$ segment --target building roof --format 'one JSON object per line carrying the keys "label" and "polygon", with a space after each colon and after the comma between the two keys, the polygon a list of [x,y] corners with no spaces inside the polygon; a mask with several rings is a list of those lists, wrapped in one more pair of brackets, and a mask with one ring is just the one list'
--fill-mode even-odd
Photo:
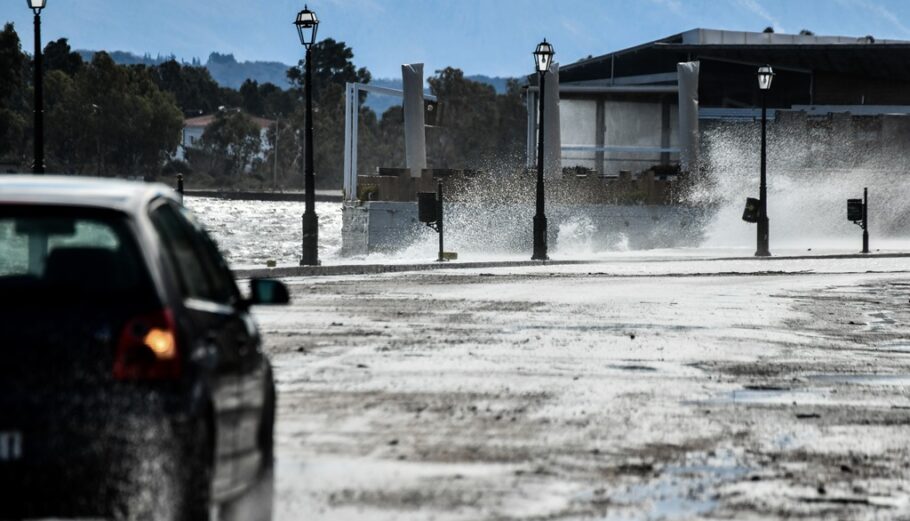
{"label": "building roof", "polygon": [[[214,122],[217,117],[217,114],[212,114],[208,115],[200,116],[184,119],[184,126],[188,128],[205,128]],[[253,122],[261,129],[267,129],[275,124],[275,120],[248,115]]]}
{"label": "building roof", "polygon": [[177,199],[174,190],[162,184],[107,178],[99,178],[75,176],[29,175],[0,175],[0,204],[38,204],[106,208],[133,214],[143,210],[144,202],[159,196]]}
{"label": "building roof", "polygon": [[560,82],[588,81],[609,78],[635,76],[674,71],[676,62],[694,59],[710,59],[752,65],[770,63],[776,67],[806,72],[817,71],[910,81],[910,41],[876,39],[870,36],[856,37],[729,31],[698,28],[661,39],[577,62],[560,67]]}

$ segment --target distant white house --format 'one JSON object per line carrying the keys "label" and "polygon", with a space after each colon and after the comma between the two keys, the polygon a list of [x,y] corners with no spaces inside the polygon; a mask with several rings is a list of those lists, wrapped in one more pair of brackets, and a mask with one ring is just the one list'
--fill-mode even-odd
{"label": "distant white house", "polygon": [[[200,148],[202,136],[206,128],[216,120],[217,114],[211,114],[184,119],[181,143],[175,154],[175,159],[183,161],[186,157],[186,151],[191,148]],[[261,148],[257,158],[264,159],[267,153],[271,149],[268,139],[268,131],[275,123],[276,121],[249,115],[250,117],[260,130]]]}

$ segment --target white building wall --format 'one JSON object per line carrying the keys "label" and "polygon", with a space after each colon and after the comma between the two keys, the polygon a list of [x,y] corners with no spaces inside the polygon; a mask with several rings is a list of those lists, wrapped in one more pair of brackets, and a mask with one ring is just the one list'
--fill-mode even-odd
{"label": "white building wall", "polygon": [[[597,101],[582,99],[561,99],[560,104],[561,114],[560,127],[562,144],[567,146],[576,145],[593,146],[597,144]],[[594,152],[565,150],[562,153],[562,167],[569,167],[579,166],[595,170],[596,168]]]}
{"label": "white building wall", "polygon": [[[670,148],[678,148],[679,140],[677,104],[675,98],[669,104],[667,129],[664,129],[663,103],[653,101],[603,100],[604,108],[603,137],[602,142],[605,147],[639,147],[660,148],[665,145]],[[561,99],[561,128],[563,147],[575,145],[594,146],[598,144],[597,99]],[[622,170],[639,172],[661,162],[661,153],[657,151],[618,150],[604,152],[604,175],[615,176]],[[563,150],[563,167],[579,166],[596,170],[596,151]],[[669,162],[675,164],[678,160],[678,152],[669,154]],[[669,142],[663,143],[664,132],[668,132]]]}

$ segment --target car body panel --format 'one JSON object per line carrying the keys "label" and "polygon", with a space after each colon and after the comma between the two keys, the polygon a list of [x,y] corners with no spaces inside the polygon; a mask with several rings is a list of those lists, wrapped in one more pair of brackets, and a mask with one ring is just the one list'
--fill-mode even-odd
{"label": "car body panel", "polygon": [[[110,462],[137,462],[123,451],[135,453],[137,443],[148,451],[165,453],[188,435],[186,430],[200,425],[194,419],[210,416],[213,439],[213,496],[216,501],[226,500],[253,486],[262,465],[261,447],[252,431],[260,432],[265,400],[267,385],[272,385],[268,362],[261,350],[259,335],[247,309],[239,300],[231,305],[184,297],[181,293],[172,262],[148,213],[157,205],[181,206],[177,195],[166,186],[134,182],[49,176],[0,176],[0,208],[69,208],[119,213],[126,224],[148,272],[155,298],[174,313],[185,370],[178,382],[116,382],[110,375],[113,348],[126,316],[117,309],[101,310],[46,307],[29,316],[27,312],[0,315],[0,333],[18,341],[31,359],[21,359],[20,367],[7,366],[7,371],[20,370],[16,378],[0,384],[0,406],[0,431],[24,432],[26,457],[16,462],[0,461],[0,487],[21,491],[24,498],[32,487],[71,493],[67,497],[59,496],[59,513],[49,498],[36,498],[28,512],[49,515],[89,514],[92,490],[104,501],[112,491],[98,485],[98,475],[111,471]],[[66,356],[96,356],[82,376],[91,375],[85,383],[66,370]],[[35,374],[33,378],[24,376],[30,364],[41,364],[41,358],[54,357],[58,374]],[[20,389],[7,389],[10,381],[19,382]],[[12,515],[0,504],[0,517]]]}

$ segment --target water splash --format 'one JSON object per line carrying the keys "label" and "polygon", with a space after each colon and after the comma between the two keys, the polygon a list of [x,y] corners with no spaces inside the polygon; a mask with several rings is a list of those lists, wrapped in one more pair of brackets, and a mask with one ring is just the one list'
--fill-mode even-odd
{"label": "water splash", "polygon": [[[861,242],[861,229],[846,219],[846,198],[862,198],[864,186],[870,190],[870,230],[873,246],[897,249],[910,247],[907,227],[910,222],[910,184],[903,179],[906,174],[904,154],[889,157],[881,148],[877,151],[858,146],[848,139],[831,143],[787,126],[772,127],[768,139],[768,210],[772,248],[856,250]],[[706,230],[705,247],[755,247],[755,225],[741,221],[746,197],[757,197],[759,189],[759,127],[756,122],[715,124],[703,136],[703,157],[707,166],[707,178],[690,192],[690,203],[717,208]]]}
{"label": "water splash", "polygon": [[[872,139],[862,132],[844,132],[841,127],[861,124],[842,118],[820,135],[803,121],[796,125],[774,123],[769,127],[768,165],[771,252],[857,252],[861,245],[861,229],[846,219],[846,199],[861,197],[865,186],[869,188],[871,250],[910,250],[910,184],[904,180],[908,154],[901,143],[886,139]],[[703,172],[694,180],[682,207],[614,206],[577,203],[586,197],[572,182],[547,182],[547,212],[551,255],[567,258],[601,256],[617,252],[673,247],[692,255],[692,249],[742,251],[745,255],[755,248],[756,225],[741,221],[746,197],[758,196],[759,124],[755,122],[711,122],[705,125],[702,142]],[[446,211],[446,250],[458,252],[462,259],[490,260],[524,258],[530,255],[535,207],[535,178],[509,162],[490,164],[486,174],[469,182]],[[269,259],[285,265],[299,261],[302,202],[229,201],[187,197],[188,204],[208,226],[234,266],[263,266]],[[374,254],[361,258],[340,258],[342,238],[342,211],[339,203],[316,203],[320,221],[320,258],[325,262],[410,262],[436,259],[437,235],[415,221],[402,231],[409,245],[398,251]]]}
{"label": "water splash", "polygon": [[592,219],[588,216],[576,216],[558,225],[558,231],[556,249],[561,255],[569,256],[588,255],[596,253],[595,236],[597,229]]}

